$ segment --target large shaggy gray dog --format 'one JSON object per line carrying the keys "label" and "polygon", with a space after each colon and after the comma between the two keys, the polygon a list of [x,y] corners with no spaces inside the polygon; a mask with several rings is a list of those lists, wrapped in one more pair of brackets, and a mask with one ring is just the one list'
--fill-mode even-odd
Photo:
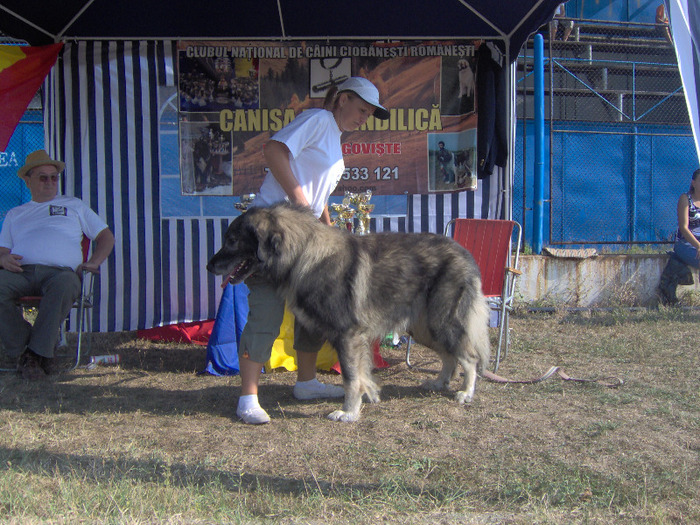
{"label": "large shaggy gray dog", "polygon": [[255,272],[271,281],[297,320],[308,328],[324,335],[337,350],[344,380],[345,400],[342,409],[333,412],[327,417],[337,421],[357,421],[364,393],[371,402],[379,402],[379,387],[372,377],[372,342],[393,331],[408,331],[417,342],[434,350],[442,358],[442,369],[437,379],[423,385],[430,389],[444,389],[458,375],[457,362],[463,368],[464,378],[455,399],[461,404],[471,400],[474,393],[478,365],[486,368],[490,352],[488,329],[489,308],[481,290],[480,272],[470,253],[453,241],[443,236],[425,233],[418,234],[384,233],[359,236],[323,224],[306,208],[282,204],[267,208],[252,208],[233,221],[226,232],[222,248],[209,261],[207,269],[214,274],[223,275],[235,285]]}

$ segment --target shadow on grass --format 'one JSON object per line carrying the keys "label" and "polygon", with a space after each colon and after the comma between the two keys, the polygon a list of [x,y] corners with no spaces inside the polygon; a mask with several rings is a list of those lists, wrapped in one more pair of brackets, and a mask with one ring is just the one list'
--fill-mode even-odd
{"label": "shadow on grass", "polygon": [[[259,494],[261,489],[267,489],[275,494],[300,495],[307,498],[311,491],[329,497],[341,495],[352,496],[386,492],[389,488],[386,481],[361,483],[329,482],[314,476],[302,477],[253,474],[188,464],[181,462],[166,462],[155,459],[144,460],[127,458],[112,459],[99,456],[38,451],[18,448],[0,447],[0,472],[12,470],[26,472],[48,479],[59,477],[92,483],[96,486],[106,486],[123,481],[191,489],[195,487],[205,490],[218,486],[231,493],[249,492]],[[426,497],[433,501],[453,500],[455,496],[455,488],[416,486],[401,481],[402,494],[411,498]]]}
{"label": "shadow on grass", "polygon": [[[202,414],[238,420],[235,411],[240,388],[229,379],[209,377],[181,389],[166,386],[155,380],[152,386],[143,386],[144,380],[148,381],[150,376],[146,371],[121,373],[93,371],[79,375],[67,375],[62,378],[39,382],[28,382],[17,378],[5,383],[0,391],[0,410],[17,411],[40,414],[59,413],[90,414],[101,413],[105,414],[144,413],[156,416],[174,416]],[[274,411],[282,411],[285,417],[290,419],[311,417],[309,408],[316,404],[321,411],[329,412],[340,407],[342,400],[299,401],[292,396],[292,385],[267,383],[260,388],[260,404]],[[410,398],[418,399],[428,395],[445,396],[445,402],[450,402],[454,392],[448,391],[428,394],[417,382],[415,386],[382,385],[382,401]],[[210,385],[221,380],[222,384]]]}

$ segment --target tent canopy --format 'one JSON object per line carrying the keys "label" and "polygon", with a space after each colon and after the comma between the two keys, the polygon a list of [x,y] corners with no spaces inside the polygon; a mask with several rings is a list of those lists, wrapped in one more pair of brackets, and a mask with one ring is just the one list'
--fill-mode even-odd
{"label": "tent canopy", "polygon": [[48,2],[41,0],[0,0],[0,31],[11,37],[25,40],[32,45],[42,45],[62,40],[105,40],[120,39],[143,40],[186,39],[277,39],[352,38],[375,39],[478,37],[508,41],[511,60],[515,59],[520,48],[529,35],[550,19],[560,0],[435,0],[428,2],[417,0],[356,0],[352,2],[329,2],[325,0],[206,0],[201,2],[148,0],[67,0]]}

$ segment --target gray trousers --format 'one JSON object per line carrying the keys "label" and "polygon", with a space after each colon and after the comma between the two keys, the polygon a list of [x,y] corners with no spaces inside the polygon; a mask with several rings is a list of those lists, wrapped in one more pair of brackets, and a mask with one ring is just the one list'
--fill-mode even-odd
{"label": "gray trousers", "polygon": [[[238,349],[239,357],[246,357],[255,362],[264,363],[270,359],[273,344],[280,332],[280,327],[283,321],[285,301],[278,296],[270,283],[254,274],[245,280],[250,292],[248,298],[249,311],[247,321],[242,332]],[[298,352],[318,352],[325,342],[325,338],[307,330],[295,320],[294,331],[294,349]]]}
{"label": "gray trousers", "polygon": [[[73,304],[80,294],[81,282],[77,273],[70,268],[39,265],[24,265],[23,272],[15,273],[4,269],[0,269],[0,338],[9,357],[17,357],[28,347],[39,355],[49,358],[54,357],[54,349],[58,341],[60,325],[68,315]],[[21,310],[15,303],[16,299],[28,295],[42,295],[36,319],[33,326],[23,318]]]}

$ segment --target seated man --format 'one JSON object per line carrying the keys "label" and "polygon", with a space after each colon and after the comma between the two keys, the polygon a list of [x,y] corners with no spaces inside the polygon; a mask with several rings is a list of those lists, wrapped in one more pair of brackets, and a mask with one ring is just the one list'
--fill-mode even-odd
{"label": "seated man", "polygon": [[[50,373],[61,324],[68,314],[81,289],[80,277],[83,269],[97,273],[100,265],[112,251],[115,238],[104,221],[79,199],[57,195],[59,173],[66,167],[63,162],[52,160],[44,150],[38,150],[28,155],[24,166],[19,169],[18,176],[24,180],[33,200],[10,210],[4,220],[0,234],[0,338],[9,357],[19,356],[18,370],[25,379],[38,379]],[[33,328],[23,317],[14,301],[24,295],[43,295]],[[90,259],[83,264],[81,243],[83,234],[95,242]]]}

